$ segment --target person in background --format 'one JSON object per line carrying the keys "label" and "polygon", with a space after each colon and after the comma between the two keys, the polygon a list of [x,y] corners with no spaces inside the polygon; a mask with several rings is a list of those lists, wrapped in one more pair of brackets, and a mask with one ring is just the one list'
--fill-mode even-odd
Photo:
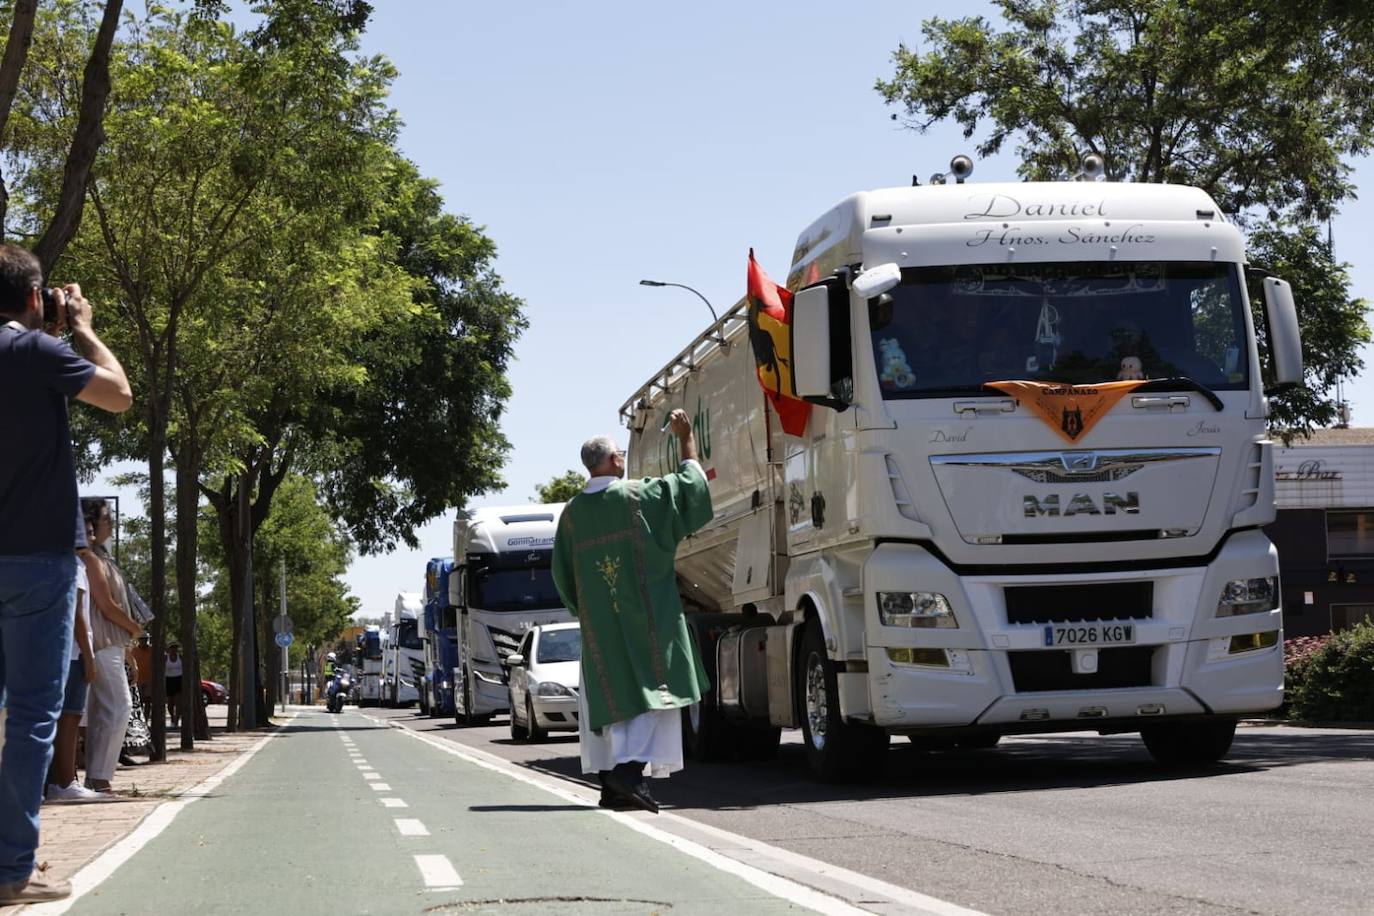
{"label": "person in background", "polygon": [[182,688],[183,660],[179,653],[179,644],[174,642],[169,644],[166,656],[165,679],[167,706],[171,725],[175,728],[179,723],[180,699]]}
{"label": "person in background", "polygon": [[95,677],[95,663],[89,630],[89,586],[83,563],[77,570],[77,598],[73,640],[62,713],[59,719],[53,758],[49,770],[46,800],[50,802],[92,801],[104,797],[76,782],[78,732],[85,708],[88,687]]}
{"label": "person in background", "polygon": [[96,677],[90,689],[87,717],[87,787],[98,792],[112,793],[111,782],[122,747],[131,709],[131,700],[125,666],[126,646],[141,634],[141,628],[128,613],[124,574],[103,547],[113,532],[109,508],[104,499],[82,499],[83,512],[93,531],[93,545],[83,556],[90,581],[92,598],[92,632],[96,663]]}
{"label": "person in background", "polygon": [[152,661],[151,638],[145,634],[140,636],[128,653],[128,662],[133,675],[134,686],[137,690],[143,710],[145,719],[151,719],[151,694]]}
{"label": "person in background", "polygon": [[[0,765],[0,906],[70,897],[70,884],[47,879],[35,869],[43,795],[64,698],[75,610],[77,559],[73,550],[86,546],[80,519],[67,402],[72,397],[109,412],[120,413],[132,406],[131,390],[121,365],[92,329],[92,309],[75,283],[62,289],[44,289],[43,268],[31,252],[10,244],[0,248],[0,390],[5,401],[0,409],[0,626],[0,703],[5,709],[5,740]],[[66,327],[80,354],[59,337]]]}
{"label": "person in background", "polygon": [[579,619],[583,645],[579,699],[579,732],[583,772],[597,774],[603,785],[602,807],[632,806],[657,813],[658,805],[647,787],[645,771],[660,779],[683,767],[681,709],[699,701],[710,684],[685,620],[673,564],[677,543],[712,519],[712,503],[706,476],[698,461],[691,420],[683,410],[673,410],[668,423],[679,441],[680,467],[663,477],[624,482],[625,455],[608,436],[596,436],[582,445],[581,458],[592,479],[563,509],[555,538],[551,574],[568,610]]}

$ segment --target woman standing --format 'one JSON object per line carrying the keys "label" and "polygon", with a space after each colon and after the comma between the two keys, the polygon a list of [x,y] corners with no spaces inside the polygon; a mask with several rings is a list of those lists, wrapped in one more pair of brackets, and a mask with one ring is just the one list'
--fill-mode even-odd
{"label": "woman standing", "polygon": [[129,615],[126,584],[123,574],[104,547],[113,531],[108,505],[103,498],[82,499],[82,509],[90,531],[90,549],[82,553],[91,587],[91,627],[96,674],[90,688],[87,706],[87,788],[109,793],[131,708],[131,700],[125,668],[125,651],[130,641],[141,633],[141,628]]}

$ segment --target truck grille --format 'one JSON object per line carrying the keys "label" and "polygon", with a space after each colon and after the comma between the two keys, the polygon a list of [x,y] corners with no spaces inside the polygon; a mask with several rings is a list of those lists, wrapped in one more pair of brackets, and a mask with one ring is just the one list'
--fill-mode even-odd
{"label": "truck grille", "polygon": [[1152,659],[1156,646],[1130,646],[1098,649],[1098,670],[1090,674],[1075,674],[1072,669],[1071,652],[1057,650],[1008,652],[1008,657],[1012,673],[1014,690],[1018,693],[1146,687],[1152,685]]}
{"label": "truck grille", "polygon": [[523,637],[523,633],[514,633],[489,625],[487,628],[494,645],[497,650],[499,658],[504,659],[515,652]]}
{"label": "truck grille", "polygon": [[1004,588],[1008,624],[1028,624],[1107,620],[1148,619],[1152,617],[1153,595],[1153,581],[1075,585],[1019,586]]}

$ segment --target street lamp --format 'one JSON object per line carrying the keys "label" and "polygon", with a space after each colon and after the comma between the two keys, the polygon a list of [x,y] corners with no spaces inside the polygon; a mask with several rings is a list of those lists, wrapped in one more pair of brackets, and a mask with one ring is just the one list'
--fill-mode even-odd
{"label": "street lamp", "polygon": [[693,293],[704,302],[712,314],[713,320],[713,325],[720,321],[714,308],[704,295],[692,287],[682,284],[670,282],[643,279],[639,281],[640,286],[657,287],[675,287],[684,289]]}

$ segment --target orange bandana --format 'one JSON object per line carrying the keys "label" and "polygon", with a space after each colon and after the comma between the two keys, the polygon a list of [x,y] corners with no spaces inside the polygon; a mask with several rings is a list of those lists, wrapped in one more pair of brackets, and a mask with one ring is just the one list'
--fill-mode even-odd
{"label": "orange bandana", "polygon": [[986,382],[986,386],[1002,391],[1033,408],[1043,421],[1072,444],[1083,436],[1123,397],[1145,383],[1144,379],[1079,386],[1028,381],[1008,381]]}

